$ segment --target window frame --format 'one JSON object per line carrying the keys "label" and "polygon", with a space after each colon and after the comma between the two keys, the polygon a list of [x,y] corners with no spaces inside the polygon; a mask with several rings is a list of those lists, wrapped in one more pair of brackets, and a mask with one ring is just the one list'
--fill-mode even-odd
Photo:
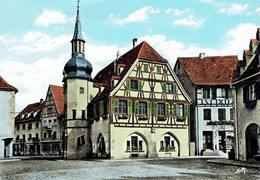
{"label": "window frame", "polygon": [[131,79],[130,82],[130,89],[133,90],[138,90],[138,80],[135,80]]}
{"label": "window frame", "polygon": [[[212,115],[211,111],[212,113],[211,109],[207,108],[206,108],[204,109],[203,110],[203,119],[206,121],[211,121],[212,119]],[[206,115],[205,111],[209,111],[210,116],[209,114],[210,117],[208,118],[209,119],[205,118],[205,113]]]}
{"label": "window frame", "polygon": [[128,101],[127,100],[123,100],[119,99],[118,109],[118,113],[121,114],[127,114],[128,108],[127,107]]}
{"label": "window frame", "polygon": [[141,101],[139,101],[139,115],[147,115],[147,102]]}
{"label": "window frame", "polygon": [[248,99],[249,101],[253,101],[256,100],[256,84],[252,84],[248,86]]}
{"label": "window frame", "polygon": [[174,93],[173,90],[173,84],[169,83],[166,83],[166,93]]}
{"label": "window frame", "polygon": [[[177,106],[177,116],[180,117],[184,117],[184,104],[182,104],[178,103]],[[182,108],[180,108],[181,106]],[[182,109],[182,111],[180,110]],[[181,113],[181,114],[180,115],[180,113]]]}
{"label": "window frame", "polygon": [[[219,108],[218,111],[218,119],[219,121],[223,121],[226,120],[226,109],[224,108]],[[220,115],[222,110],[224,112],[224,116],[222,113],[223,119],[221,119]]]}
{"label": "window frame", "polygon": [[165,103],[158,103],[158,116],[165,116]]}

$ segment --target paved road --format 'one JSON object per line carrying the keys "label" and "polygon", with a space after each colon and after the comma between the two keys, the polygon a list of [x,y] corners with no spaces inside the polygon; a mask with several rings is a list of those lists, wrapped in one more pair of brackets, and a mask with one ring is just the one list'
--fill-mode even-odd
{"label": "paved road", "polygon": [[39,160],[24,160],[13,162],[0,162],[0,180],[11,179],[38,179],[53,179],[57,180],[64,179],[105,179],[251,179],[249,180],[260,179],[260,172],[256,169],[246,169],[245,173],[236,173],[239,168],[238,167],[210,164],[205,161],[208,159],[167,159],[163,160],[140,160],[112,161],[108,160],[104,161],[67,161],[59,160],[55,161]]}

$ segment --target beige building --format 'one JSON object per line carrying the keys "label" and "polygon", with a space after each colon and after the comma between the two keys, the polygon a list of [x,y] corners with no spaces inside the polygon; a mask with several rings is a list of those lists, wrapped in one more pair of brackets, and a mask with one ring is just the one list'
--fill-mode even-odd
{"label": "beige building", "polygon": [[257,28],[256,39],[251,39],[249,46],[249,50],[245,50],[243,56],[243,60],[239,61],[237,68],[237,71],[234,77],[232,86],[233,86],[234,101],[235,133],[235,158],[239,160],[247,161],[255,160],[260,161],[260,103],[260,68],[260,47],[259,43],[260,39],[260,28]]}
{"label": "beige building", "polygon": [[0,76],[0,159],[6,158],[8,157],[12,157],[13,153],[13,149],[12,151],[13,146],[14,132],[15,111],[15,95],[18,91],[19,90],[9,84]]}
{"label": "beige building", "polygon": [[19,156],[29,156],[40,155],[40,150],[41,128],[41,116],[42,110],[44,106],[44,102],[41,98],[41,101],[33,104],[30,104],[17,115],[15,119],[15,137],[16,137],[14,145],[13,150],[14,155]]}
{"label": "beige building", "polygon": [[62,154],[63,148],[62,144],[63,136],[63,126],[62,121],[64,109],[64,102],[63,87],[52,85],[50,85],[48,89],[45,101],[45,105],[44,105],[41,118],[41,154],[44,156],[61,156]]}

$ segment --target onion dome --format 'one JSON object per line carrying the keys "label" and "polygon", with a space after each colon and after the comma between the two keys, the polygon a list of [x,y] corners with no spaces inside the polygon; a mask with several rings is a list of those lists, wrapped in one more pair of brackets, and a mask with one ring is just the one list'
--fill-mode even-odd
{"label": "onion dome", "polygon": [[73,78],[77,78],[91,80],[91,81],[93,80],[91,76],[92,70],[93,70],[92,66],[85,58],[83,53],[79,52],[78,52],[73,55],[73,56],[66,64],[64,68],[64,72],[63,73],[64,77],[63,81],[65,81],[67,79]]}

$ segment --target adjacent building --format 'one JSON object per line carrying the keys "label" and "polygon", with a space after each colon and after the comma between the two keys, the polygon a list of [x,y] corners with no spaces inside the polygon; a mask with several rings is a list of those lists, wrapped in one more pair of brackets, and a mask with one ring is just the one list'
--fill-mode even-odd
{"label": "adjacent building", "polygon": [[12,151],[13,146],[14,132],[15,111],[15,95],[18,91],[18,89],[9,84],[0,76],[0,159],[10,157],[12,157],[13,153],[13,149]]}
{"label": "adjacent building", "polygon": [[40,155],[41,151],[40,152],[41,127],[41,114],[44,106],[44,102],[41,98],[40,102],[30,104],[18,114],[15,118],[15,141],[13,147],[13,151],[14,155],[19,156],[31,156]]}
{"label": "adjacent building", "polygon": [[44,156],[61,156],[63,151],[63,145],[62,141],[64,137],[63,123],[64,101],[63,87],[58,86],[54,85],[49,85],[44,105],[41,116],[41,154]]}
{"label": "adjacent building", "polygon": [[174,68],[174,71],[183,85],[185,89],[193,101],[190,112],[191,123],[190,134],[191,146],[190,144],[191,155],[199,155],[206,151],[212,154],[216,154],[220,151],[227,152],[225,151],[232,148],[233,140],[233,106],[232,91],[230,88],[232,81],[232,77],[237,65],[238,60],[237,56],[216,56],[206,57],[204,53],[201,53],[199,57],[190,57],[178,58]]}
{"label": "adjacent building", "polygon": [[260,36],[260,28],[257,28],[256,39],[251,39],[249,45],[249,50],[245,50],[243,56],[243,60],[239,61],[237,66],[237,70],[234,76],[234,81],[232,85],[234,90],[234,104],[235,112],[234,110],[235,120],[235,155],[236,159],[241,160],[260,160],[260,106],[259,102],[260,96],[260,48],[259,44]]}

